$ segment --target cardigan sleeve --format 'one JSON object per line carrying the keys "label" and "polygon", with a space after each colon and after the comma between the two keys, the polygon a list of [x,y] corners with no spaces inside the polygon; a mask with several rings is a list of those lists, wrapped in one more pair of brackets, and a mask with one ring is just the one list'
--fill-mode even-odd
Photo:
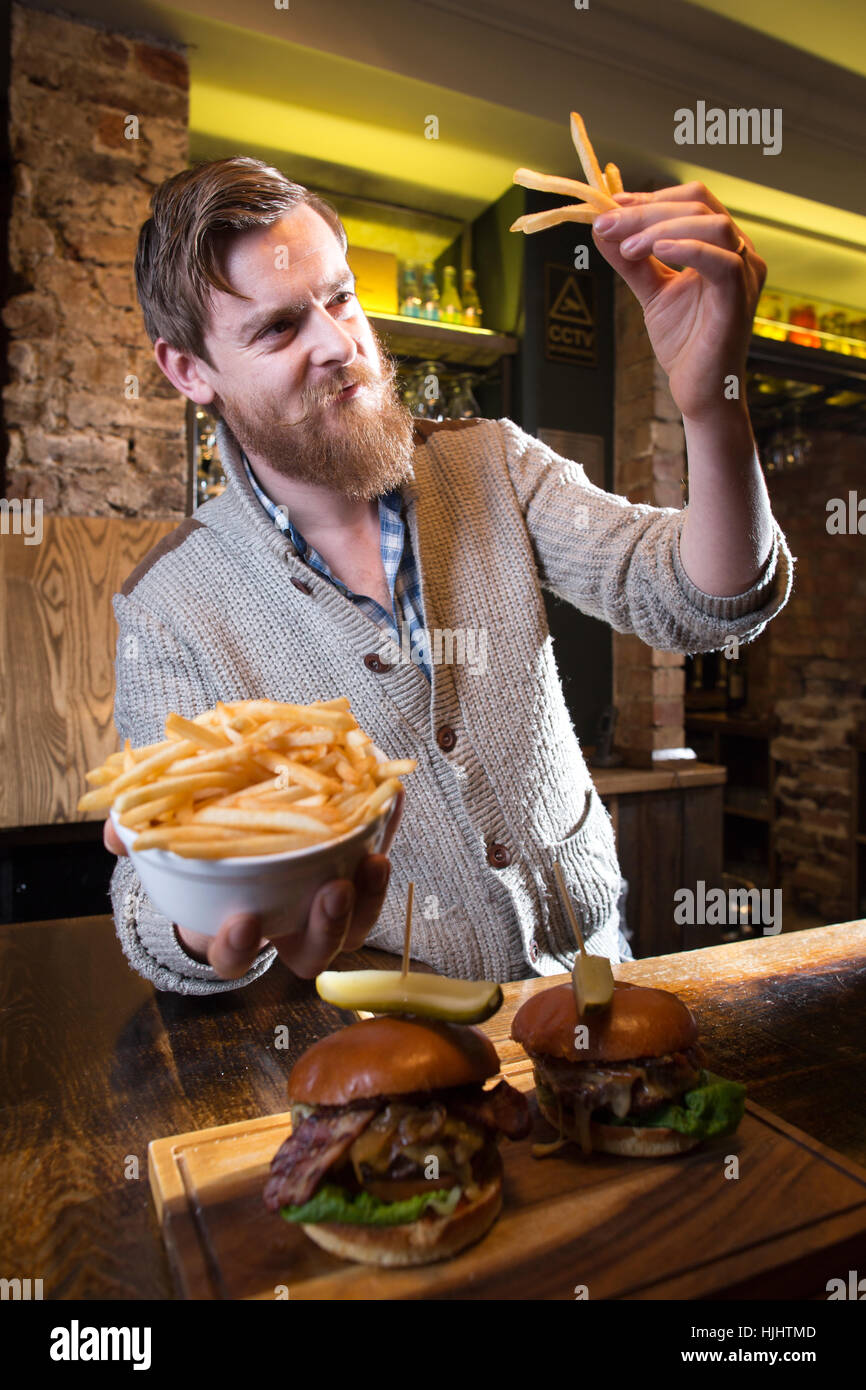
{"label": "cardigan sleeve", "polygon": [[794,563],[779,524],[773,519],[773,543],[761,573],[748,591],[732,597],[710,596],[696,587],[685,572],[680,555],[680,538],[686,511],[635,503],[590,484],[581,465],[562,457],[509,420],[502,420],[506,464],[534,550],[542,586],[590,616],[606,622],[620,633],[634,634],[656,649],[688,653],[718,649],[732,638],[752,641],[785,604],[791,590]]}
{"label": "cardigan sleeve", "polygon": [[[172,711],[190,718],[212,706],[219,697],[188,647],[134,597],[117,594],[112,601],[119,628],[116,658],[115,725],[121,741],[129,738],[133,748],[163,739],[165,716]],[[268,968],[277,954],[274,947],[264,949],[246,974],[232,981],[221,978],[210,965],[197,961],[186,953],[176,933],[174,923],[152,905],[128,856],[120,856],[112,875],[110,892],[117,936],[131,966],[158,989],[186,994],[209,994],[240,988],[256,979]]]}

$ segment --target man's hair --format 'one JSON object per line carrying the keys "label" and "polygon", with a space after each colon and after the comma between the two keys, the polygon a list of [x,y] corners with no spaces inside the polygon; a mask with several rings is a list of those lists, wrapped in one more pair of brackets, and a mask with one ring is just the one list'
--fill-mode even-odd
{"label": "man's hair", "polygon": [[221,274],[218,264],[220,247],[226,233],[270,225],[304,204],[319,214],[331,228],[345,255],[349,242],[338,213],[328,202],[265,163],[244,155],[198,164],[164,181],[151,196],[151,216],[140,228],[135,265],[136,288],[151,342],[160,337],[177,349],[192,353],[214,367],[204,344],[212,288],[246,299]]}

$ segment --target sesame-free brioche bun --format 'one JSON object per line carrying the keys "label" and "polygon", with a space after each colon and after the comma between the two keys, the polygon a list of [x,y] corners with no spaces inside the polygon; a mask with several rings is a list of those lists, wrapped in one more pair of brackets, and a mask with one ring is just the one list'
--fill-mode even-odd
{"label": "sesame-free brioche bun", "polygon": [[483,1082],[499,1072],[500,1065],[495,1048],[485,1033],[477,1027],[435,1021],[384,1016],[363,1020],[336,1031],[311,1046],[296,1062],[288,1078],[289,1102],[316,1105],[341,1105],[378,1096],[431,1091]]}
{"label": "sesame-free brioche bun", "polygon": [[485,1179],[476,1198],[472,1202],[462,1203],[451,1215],[432,1218],[428,1212],[419,1220],[392,1226],[357,1225],[348,1223],[304,1223],[301,1228],[319,1246],[340,1258],[387,1267],[404,1267],[431,1263],[449,1258],[481,1238],[496,1221],[503,1204],[501,1156],[495,1149],[489,1156]]}
{"label": "sesame-free brioche bun", "polygon": [[[664,990],[616,982],[611,1005],[578,1018],[573,986],[569,982],[537,992],[523,1004],[512,1021],[511,1035],[528,1053],[558,1058],[577,1063],[590,1062],[614,1063],[680,1051],[694,1044],[698,1035],[697,1025],[687,1006],[674,994]],[[580,1023],[588,1028],[588,1046],[575,1048],[575,1029]]]}

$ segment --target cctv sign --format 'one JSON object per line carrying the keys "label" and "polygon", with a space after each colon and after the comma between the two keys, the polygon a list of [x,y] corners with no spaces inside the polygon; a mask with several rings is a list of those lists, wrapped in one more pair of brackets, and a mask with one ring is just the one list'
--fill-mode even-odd
{"label": "cctv sign", "polygon": [[576,270],[570,266],[547,263],[545,269],[545,356],[548,361],[595,367],[597,363],[595,282],[592,272]]}

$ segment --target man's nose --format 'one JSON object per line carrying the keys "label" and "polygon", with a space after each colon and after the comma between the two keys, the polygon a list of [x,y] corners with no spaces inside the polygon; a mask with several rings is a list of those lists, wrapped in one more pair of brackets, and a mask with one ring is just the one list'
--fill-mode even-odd
{"label": "man's nose", "polygon": [[331,363],[347,366],[353,362],[358,352],[356,340],[348,330],[341,324],[322,306],[317,306],[309,318],[307,329],[310,347],[310,359],[313,364],[319,366]]}

